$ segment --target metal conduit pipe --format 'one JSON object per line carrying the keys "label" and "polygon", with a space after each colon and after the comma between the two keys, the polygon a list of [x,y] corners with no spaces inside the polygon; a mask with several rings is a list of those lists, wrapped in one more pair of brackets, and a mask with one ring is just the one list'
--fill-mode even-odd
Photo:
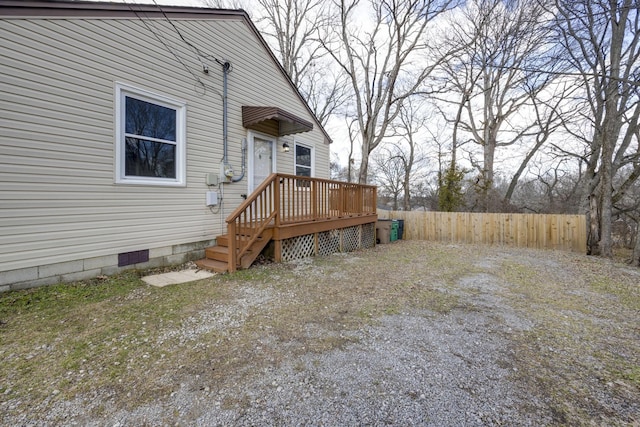
{"label": "metal conduit pipe", "polygon": [[[223,62],[217,61],[222,65],[223,75],[223,163],[226,167],[228,163],[228,100],[227,102],[228,94],[228,75],[232,65],[227,61]],[[246,139],[243,139],[242,144],[241,176],[233,176],[230,178],[231,182],[239,182],[244,178],[246,169],[246,161],[247,143]]]}
{"label": "metal conduit pipe", "polygon": [[228,94],[227,83],[228,73],[230,69],[231,65],[228,61],[222,63],[223,75],[223,161],[226,165],[228,161],[228,141],[227,118],[228,113],[227,98],[227,92]]}

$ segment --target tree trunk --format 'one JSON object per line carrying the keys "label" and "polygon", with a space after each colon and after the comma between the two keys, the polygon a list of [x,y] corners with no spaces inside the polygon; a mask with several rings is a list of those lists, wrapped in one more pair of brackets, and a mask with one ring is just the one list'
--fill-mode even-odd
{"label": "tree trunk", "polygon": [[640,267],[640,218],[637,223],[636,228],[635,244],[632,256],[632,262],[631,262],[633,266]]}
{"label": "tree trunk", "polygon": [[600,216],[598,212],[599,203],[596,194],[591,194],[588,199],[589,201],[589,207],[586,216],[588,226],[587,253],[589,255],[600,255]]}
{"label": "tree trunk", "polygon": [[[369,157],[368,153],[362,155],[361,163],[358,178],[358,184],[367,184],[367,177],[368,169]],[[365,148],[363,143],[363,149]]]}
{"label": "tree trunk", "polygon": [[404,184],[404,188],[403,207],[404,211],[410,211],[411,209],[410,196],[410,177],[408,173],[406,173],[405,176]]}
{"label": "tree trunk", "polygon": [[494,174],[495,145],[495,141],[489,140],[485,140],[485,144],[483,156],[483,163],[482,178],[480,184],[482,210],[489,213],[491,210],[490,195],[493,188]]}
{"label": "tree trunk", "polygon": [[613,177],[612,164],[613,148],[609,141],[605,141],[603,144],[602,156],[603,154],[601,173],[601,194],[600,198],[601,202],[599,207],[600,220],[600,242],[599,246],[600,250],[600,255],[611,258],[613,256],[612,247],[612,212],[613,208],[612,204],[613,188],[612,175]]}

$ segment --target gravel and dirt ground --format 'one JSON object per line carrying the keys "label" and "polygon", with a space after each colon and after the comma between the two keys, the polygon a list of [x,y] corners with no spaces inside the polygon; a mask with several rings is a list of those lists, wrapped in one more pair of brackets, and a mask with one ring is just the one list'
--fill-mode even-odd
{"label": "gravel and dirt ground", "polygon": [[640,426],[640,270],[613,261],[562,252],[425,242],[401,241],[369,250],[277,265],[269,264],[192,283],[161,288],[148,287],[134,274],[0,295],[0,425],[90,425],[105,426],[212,425],[265,425],[530,426],[553,425],[584,426]]}

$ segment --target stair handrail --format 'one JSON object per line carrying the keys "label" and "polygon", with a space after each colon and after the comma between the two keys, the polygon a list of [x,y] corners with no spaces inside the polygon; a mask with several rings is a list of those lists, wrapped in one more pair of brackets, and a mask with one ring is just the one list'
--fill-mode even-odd
{"label": "stair handrail", "polygon": [[[228,253],[229,251],[228,264],[229,272],[234,272],[237,268],[238,262],[260,235],[272,220],[277,219],[279,210],[278,186],[273,184],[277,181],[278,174],[272,173],[246,198],[226,219],[229,241]],[[251,233],[248,239],[238,248],[239,239],[237,237],[237,220],[250,209],[257,200],[261,197],[266,197],[267,189],[273,186],[272,198],[268,204],[272,207],[265,217],[259,217],[251,218],[251,223],[257,226],[251,228]]]}
{"label": "stair handrail", "polygon": [[[229,236],[228,255],[228,272],[236,271],[242,257],[270,224],[276,227],[293,224],[297,222],[324,220],[347,216],[370,215],[376,213],[376,186],[350,183],[325,179],[278,173],[272,173],[226,218],[227,230]],[[248,237],[243,239],[238,238],[241,234]],[[244,224],[241,220],[244,215]],[[238,228],[245,224],[243,229]]]}

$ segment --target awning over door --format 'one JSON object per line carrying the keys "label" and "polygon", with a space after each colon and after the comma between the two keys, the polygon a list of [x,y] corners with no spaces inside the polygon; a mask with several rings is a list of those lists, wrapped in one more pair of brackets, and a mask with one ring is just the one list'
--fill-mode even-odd
{"label": "awning over door", "polygon": [[254,130],[275,136],[281,136],[311,131],[314,128],[312,123],[282,109],[277,107],[251,106],[242,106],[242,115],[243,125],[245,128]]}

